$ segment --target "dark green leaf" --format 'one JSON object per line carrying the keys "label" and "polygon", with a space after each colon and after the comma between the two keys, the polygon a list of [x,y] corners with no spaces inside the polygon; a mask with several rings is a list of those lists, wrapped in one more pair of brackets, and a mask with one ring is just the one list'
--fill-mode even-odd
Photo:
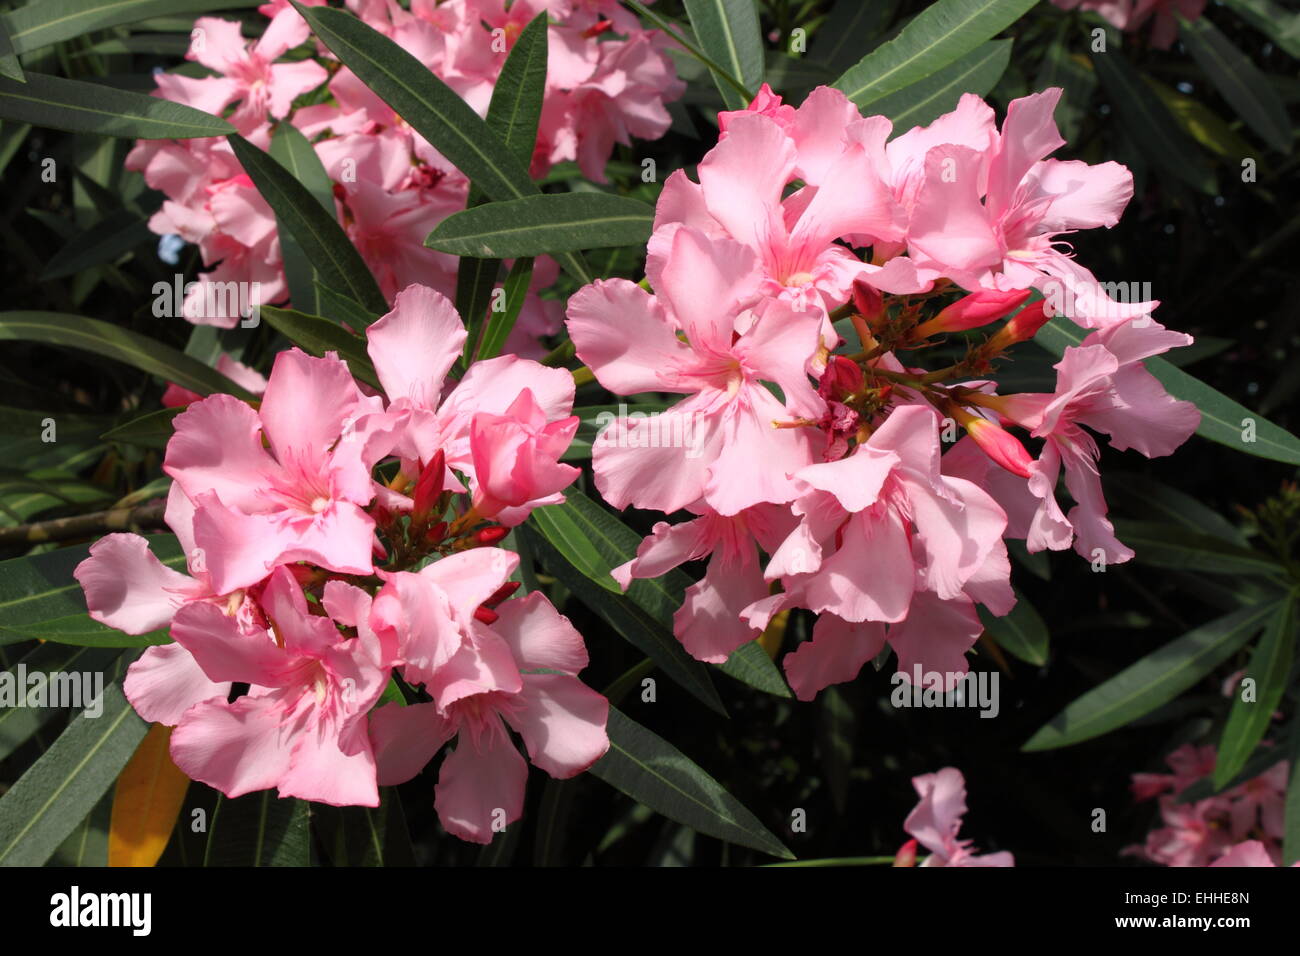
{"label": "dark green leaf", "polygon": [[98,84],[29,72],[24,83],[0,76],[0,119],[73,132],[137,139],[179,139],[227,135],[234,129],[223,119],[178,103],[155,97]]}
{"label": "dark green leaf", "polygon": [[788,849],[712,777],[672,745],[611,707],[608,726],[611,750],[589,770],[592,774],[641,803],[670,819],[703,833],[728,842],[739,844],[782,859],[794,859]]}
{"label": "dark green leaf", "polygon": [[715,74],[714,79],[728,108],[734,110],[745,109],[764,80],[764,50],[755,0],[685,0],[685,6],[698,41],[705,52],[748,92],[743,93],[725,78]]}
{"label": "dark green leaf", "polygon": [[0,312],[0,341],[31,341],[83,350],[127,364],[202,395],[224,391],[244,399],[252,399],[251,394],[219,372],[188,356],[156,341],[104,321],[59,313],[26,311],[22,312]]}
{"label": "dark green leaf", "polygon": [[967,92],[984,96],[995,86],[1011,59],[1012,39],[988,41],[931,75],[872,102],[870,113],[887,116],[899,133],[915,126],[927,125],[939,116],[954,109],[961,96]]}
{"label": "dark green leaf", "polygon": [[833,85],[843,91],[860,108],[868,107],[885,96],[926,78],[968,54],[1013,23],[1033,5],[1036,0],[940,0],[922,11],[892,40],[868,54],[841,76]]}
{"label": "dark green leaf", "polygon": [[292,798],[280,799],[273,790],[263,790],[234,799],[221,796],[210,820],[204,866],[218,867],[309,866],[310,860],[309,803]]}
{"label": "dark green leaf", "polygon": [[345,361],[354,377],[376,388],[382,388],[366,350],[365,340],[326,318],[293,310],[262,306],[260,313],[267,323],[311,355],[322,356],[333,350]]}
{"label": "dark green leaf", "polygon": [[1074,744],[1117,729],[1169,702],[1204,677],[1247,642],[1277,610],[1276,604],[1240,609],[1193,630],[1138,661],[1116,676],[1078,698],[1033,736],[1022,748],[1027,751],[1047,750]]}
{"label": "dark green leaf", "polygon": [[639,200],[601,193],[582,192],[576,193],[543,194],[509,201],[489,203],[451,215],[440,223],[427,237],[425,245],[440,251],[456,255],[496,258],[512,258],[586,249],[623,246],[643,246],[649,237],[654,216],[654,208]]}
{"label": "dark green leaf", "polygon": [[978,610],[980,618],[986,630],[999,646],[1021,660],[1039,667],[1046,663],[1049,645],[1049,630],[1039,613],[1023,595],[1017,592],[1017,602],[1010,613],[1001,617],[994,616],[981,605]]}

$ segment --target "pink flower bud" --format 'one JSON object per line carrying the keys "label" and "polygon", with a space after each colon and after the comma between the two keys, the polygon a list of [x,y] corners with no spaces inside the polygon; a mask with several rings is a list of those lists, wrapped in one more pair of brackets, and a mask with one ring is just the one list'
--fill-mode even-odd
{"label": "pink flower bud", "polygon": [[883,296],[878,290],[862,279],[856,279],[853,284],[852,294],[855,311],[869,323],[880,317],[884,312]]}
{"label": "pink flower bud", "polygon": [[912,867],[916,865],[918,842],[916,839],[910,839],[898,850],[892,865],[894,867]]}
{"label": "pink flower bud", "polygon": [[940,333],[961,331],[986,325],[1006,315],[1021,305],[1031,295],[1030,290],[1014,290],[1005,292],[993,290],[979,290],[960,299],[943,309],[937,316],[921,325],[917,330],[918,337],[923,338]]}
{"label": "pink flower bud", "polygon": [[956,417],[979,448],[995,462],[1010,472],[1024,478],[1030,477],[1029,466],[1035,461],[1020,441],[998,424],[987,419],[963,411]]}
{"label": "pink flower bud", "polygon": [[845,356],[836,355],[831,357],[819,381],[818,392],[822,398],[830,400],[839,399],[862,388],[864,381],[862,369],[857,363]]}

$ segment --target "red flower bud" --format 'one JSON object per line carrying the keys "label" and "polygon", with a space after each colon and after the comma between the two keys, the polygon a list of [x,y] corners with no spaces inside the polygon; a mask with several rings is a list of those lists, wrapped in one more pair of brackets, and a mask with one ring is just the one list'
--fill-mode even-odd
{"label": "red flower bud", "polygon": [[883,298],[879,290],[878,290],[862,279],[858,279],[853,282],[852,294],[855,311],[869,322],[879,318],[884,312]]}
{"label": "red flower bud", "polygon": [[513,595],[521,586],[520,582],[514,581],[508,581],[499,588],[488,598],[482,602],[483,606],[490,608],[494,608],[502,602]]}
{"label": "red flower bud", "polygon": [[995,462],[1010,472],[1024,478],[1030,477],[1029,466],[1035,461],[1020,441],[998,424],[982,417],[966,413],[958,416],[959,420],[978,447]]}
{"label": "red flower bud", "polygon": [[418,519],[427,516],[434,502],[442,490],[445,474],[445,453],[440,449],[422,470],[417,482],[414,497],[413,517]]}
{"label": "red flower bud", "polygon": [[491,625],[499,619],[499,615],[494,611],[484,606],[481,606],[475,609],[474,615],[475,619],[485,624]]}
{"label": "red flower bud", "polygon": [[509,533],[509,529],[501,526],[493,526],[483,529],[478,532],[475,537],[476,542],[481,545],[492,545],[504,539]]}
{"label": "red flower bud", "polygon": [[1011,318],[1006,325],[996,333],[989,343],[989,348],[998,351],[1004,350],[1014,344],[1032,339],[1042,327],[1053,317],[1049,310],[1049,304],[1045,298],[1027,306]]}
{"label": "red flower bud", "polygon": [[897,851],[892,867],[912,867],[916,865],[918,842],[916,839],[910,839]]}
{"label": "red flower bud", "polygon": [[860,366],[846,356],[837,355],[830,357],[819,382],[818,391],[819,395],[828,400],[841,398],[860,389],[864,382],[863,372]]}

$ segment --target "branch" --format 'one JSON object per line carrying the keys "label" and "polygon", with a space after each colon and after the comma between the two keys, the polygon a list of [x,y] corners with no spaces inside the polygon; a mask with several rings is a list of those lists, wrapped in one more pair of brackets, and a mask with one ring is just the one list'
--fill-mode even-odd
{"label": "branch", "polygon": [[23,544],[31,545],[45,542],[72,539],[119,531],[144,532],[164,528],[165,500],[155,500],[141,505],[31,523],[0,529],[0,546],[8,547]]}

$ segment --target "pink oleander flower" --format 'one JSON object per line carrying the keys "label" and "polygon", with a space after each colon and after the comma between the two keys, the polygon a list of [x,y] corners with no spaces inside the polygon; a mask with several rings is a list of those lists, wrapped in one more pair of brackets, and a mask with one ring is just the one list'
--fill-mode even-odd
{"label": "pink oleander flower", "polygon": [[[1187,743],[1164,758],[1172,774],[1137,773],[1132,776],[1132,787],[1136,800],[1157,798],[1162,825],[1151,831],[1143,844],[1126,848],[1123,853],[1167,866],[1248,865],[1280,865],[1284,833],[1285,797],[1290,764],[1280,760],[1263,773],[1231,789],[1189,803],[1180,799],[1189,786],[1212,776],[1217,758],[1213,746],[1196,747]],[[1234,853],[1230,862],[1217,862]]]}
{"label": "pink oleander flower", "polygon": [[1158,49],[1169,49],[1178,35],[1178,15],[1192,22],[1202,16],[1207,0],[1051,0],[1055,5],[1066,10],[1077,9],[1096,13],[1116,28],[1128,32],[1138,32],[1149,20],[1152,25],[1150,36],[1151,45]]}
{"label": "pink oleander flower", "polygon": [[229,120],[244,136],[265,124],[269,118],[281,119],[288,115],[294,98],[323,84],[329,75],[321,65],[311,60],[288,63],[273,62],[288,50],[303,43],[309,35],[308,25],[294,9],[284,8],[274,16],[261,37],[255,43],[247,44],[241,35],[239,22],[203,16],[196,21],[187,58],[198,62],[220,75],[214,77],[192,78],[172,73],[157,74],[158,91],[163,97],[219,116],[232,103],[238,103]]}
{"label": "pink oleander flower", "polygon": [[904,822],[904,829],[932,854],[918,865],[925,867],[953,866],[960,867],[1011,867],[1015,865],[1013,855],[1006,851],[980,855],[972,852],[970,840],[960,840],[958,834],[966,808],[966,790],[963,774],[955,768],[949,767],[934,773],[917,776],[911,781],[921,800]]}
{"label": "pink oleander flower", "polygon": [[706,510],[693,520],[674,525],[659,521],[638,548],[636,558],[611,570],[611,574],[625,591],[634,578],[655,578],[688,561],[710,559],[704,578],[687,588],[683,605],[673,614],[674,634],[694,658],[711,663],[722,663],[742,644],[758,636],[754,627],[740,617],[745,608],[766,596],[769,588],[759,560],[758,547],[771,553],[787,535],[794,521],[787,509],[761,503],[730,517]]}
{"label": "pink oleander flower", "polygon": [[[1045,441],[1039,460],[1030,465],[1029,489],[1041,502],[1026,543],[1031,551],[1067,548],[1073,539],[1076,552],[1093,561],[1099,554],[1109,563],[1127,561],[1134,553],[1115,538],[1101,486],[1096,442],[1081,426],[1110,435],[1110,444],[1118,450],[1135,449],[1149,458],[1168,455],[1189,438],[1199,425],[1200,413],[1192,403],[1173,399],[1142,364],[1140,360],[1192,342],[1190,336],[1168,330],[1144,317],[1096,331],[1079,346],[1068,348],[1057,368],[1057,391],[1052,394],[1023,394],[990,401],[988,405]],[[1078,504],[1066,516],[1055,501],[1055,488],[1062,466],[1067,487]]]}
{"label": "pink oleander flower", "polygon": [[[372,448],[381,454],[394,453],[402,460],[404,473],[413,478],[441,450],[446,464],[470,478],[477,514],[511,526],[523,521],[534,507],[563,501],[562,489],[573,482],[580,470],[557,463],[575,434],[579,419],[570,414],[574,392],[572,373],[508,355],[476,363],[443,399],[444,377],[460,355],[467,333],[450,300],[434,290],[416,284],[396,295],[393,310],[367,328],[367,349],[390,403],[383,414],[366,419],[360,426],[378,436]],[[460,491],[459,482],[449,472],[443,487]]]}
{"label": "pink oleander flower", "polygon": [[405,706],[385,705],[372,714],[370,724],[382,785],[401,783],[415,776],[447,742],[456,739],[456,747],[442,760],[434,805],[447,832],[469,841],[485,843],[521,815],[528,767],[507,732],[512,728],[523,740],[532,763],[559,780],[586,771],[607,749],[608,702],[576,678],[589,661],[581,637],[540,592],[503,602],[486,614],[484,604],[500,592],[519,562],[515,554],[485,547],[437,561],[416,574],[406,572],[390,575],[374,603],[371,621],[397,635],[408,680],[423,683],[433,702]]}
{"label": "pink oleander flower", "polygon": [[175,420],[163,467],[195,504],[194,543],[202,550],[214,589],[225,594],[260,582],[275,566],[304,560],[341,573],[370,574],[374,522],[363,508],[375,497],[370,472],[378,457],[357,424],[363,416],[382,410],[382,399],[362,395],[343,362],[332,353],[315,359],[295,348],[278,354],[258,410],[229,395],[215,395],[193,404]]}
{"label": "pink oleander flower", "polygon": [[[748,308],[759,264],[753,252],[739,243],[682,226],[675,231],[672,255],[659,276],[655,296],[624,279],[596,281],[570,298],[567,325],[579,356],[607,389],[622,394],[662,390],[690,396],[654,419],[612,423],[602,433],[593,451],[597,487],[608,502],[620,510],[628,505],[671,512],[703,500],[708,507],[727,517],[759,503],[790,501],[796,494],[792,473],[815,460],[816,437],[804,428],[776,428],[773,424],[798,416],[820,417],[825,406],[809,381],[804,367],[816,350],[822,317],[774,302],[760,317]],[[784,405],[762,383],[778,384],[785,397]],[[679,437],[666,442],[651,436],[651,430]]]}
{"label": "pink oleander flower", "polygon": [[1150,313],[1158,302],[1120,303],[1113,301],[1090,273],[1060,248],[1056,236],[1073,230],[1114,226],[1132,195],[1132,176],[1125,167],[1111,161],[1094,167],[1079,161],[1050,160],[1044,157],[1064,144],[1052,116],[1062,91],[1053,88],[1011,102],[1001,132],[986,153],[962,144],[935,145],[925,153],[923,181],[917,190],[908,228],[908,251],[921,276],[948,277],[967,289],[1038,289],[1048,296],[1068,300],[1060,311],[1084,327],[1099,328]]}
{"label": "pink oleander flower", "polygon": [[[184,713],[171,736],[171,755],[177,766],[192,779],[205,782],[231,797],[275,787],[281,796],[339,805],[379,805],[374,754],[367,732],[366,715],[382,694],[396,658],[391,637],[383,638],[368,627],[370,596],[340,581],[327,582],[321,603],[330,617],[310,613],[303,593],[289,569],[280,567],[274,573],[258,601],[270,625],[257,634],[239,628],[221,609],[206,603],[191,603],[178,611],[171,630],[175,641],[191,653],[210,680],[249,683],[250,691],[232,703],[217,697],[198,703]],[[342,635],[335,623],[357,630],[355,638]]]}
{"label": "pink oleander flower", "polygon": [[[108,534],[92,545],[88,556],[72,573],[83,590],[89,614],[96,621],[131,635],[145,634],[169,627],[178,610],[194,602],[217,606],[243,630],[254,632],[266,626],[257,606],[242,589],[227,594],[215,590],[193,536],[194,505],[174,482],[170,488],[164,519],[178,539],[186,558],[190,576],[167,567],[148,549],[148,541],[139,535],[122,533]],[[186,649],[177,643],[150,647],[129,667],[123,690],[142,719],[174,726],[188,707],[213,697],[227,698],[231,683],[211,681]]]}

